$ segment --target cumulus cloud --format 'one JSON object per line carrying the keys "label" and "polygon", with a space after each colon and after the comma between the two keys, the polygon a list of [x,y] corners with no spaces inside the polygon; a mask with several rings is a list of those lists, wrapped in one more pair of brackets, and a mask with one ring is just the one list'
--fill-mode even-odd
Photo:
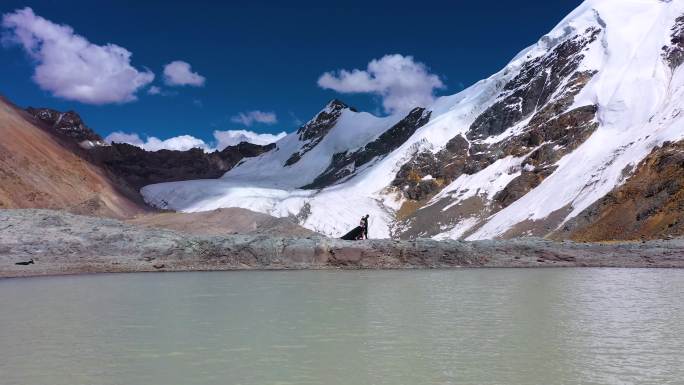
{"label": "cumulus cloud", "polygon": [[202,140],[189,135],[183,135],[163,140],[156,137],[147,137],[144,141],[139,135],[134,133],[114,132],[107,136],[104,140],[110,143],[127,143],[144,149],[150,151],[157,151],[162,149],[183,151],[195,148],[199,148],[208,151],[212,149]]}
{"label": "cumulus cloud", "polygon": [[196,72],[192,72],[190,63],[178,60],[165,65],[163,70],[165,83],[170,86],[186,86],[184,85],[199,87],[203,86],[206,79]]}
{"label": "cumulus cloud", "polygon": [[436,89],[445,88],[439,76],[430,73],[425,64],[415,61],[412,56],[405,56],[398,54],[392,55],[386,55],[379,59],[375,59],[370,62],[365,70],[354,69],[350,71],[344,69],[325,73],[319,77],[318,84],[321,88],[333,90],[342,93],[368,93],[381,96],[384,110],[389,113],[403,112],[418,106],[428,106],[434,99],[434,93]]}
{"label": "cumulus cloud", "polygon": [[222,149],[228,146],[239,144],[241,142],[248,142],[261,145],[264,145],[276,142],[286,136],[285,131],[277,134],[269,134],[265,133],[261,134],[247,130],[236,130],[220,131],[216,130],[213,134],[217,142],[217,148]]}
{"label": "cumulus cloud", "polygon": [[229,146],[235,145],[241,142],[248,142],[256,144],[264,145],[272,143],[284,137],[287,133],[283,132],[276,134],[261,134],[247,130],[235,130],[221,131],[217,130],[213,132],[214,143],[208,143],[201,139],[188,135],[183,135],[163,140],[153,136],[142,139],[139,134],[135,133],[115,132],[108,135],[105,139],[108,143],[127,143],[144,149],[150,151],[157,151],[162,149],[183,151],[198,147],[206,152],[220,151]]}
{"label": "cumulus cloud", "polygon": [[255,111],[243,112],[230,118],[232,122],[243,124],[248,127],[254,124],[254,123],[273,124],[277,123],[277,115],[273,112],[265,112],[257,110],[253,110]]}
{"label": "cumulus cloud", "polygon": [[125,103],[136,99],[135,92],[153,81],[155,75],[148,70],[139,70],[131,66],[131,52],[115,44],[96,45],[90,42],[84,37],[76,34],[70,26],[56,24],[34,13],[29,7],[2,15],[3,41],[20,45],[34,61],[35,65],[33,80],[42,89],[58,97],[90,104]]}

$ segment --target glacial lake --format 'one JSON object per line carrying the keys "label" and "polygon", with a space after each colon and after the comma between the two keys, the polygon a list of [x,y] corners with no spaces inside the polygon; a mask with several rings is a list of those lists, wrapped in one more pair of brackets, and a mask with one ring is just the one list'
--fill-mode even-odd
{"label": "glacial lake", "polygon": [[289,384],[402,384],[542,385],[553,384],[684,384],[684,270],[612,269],[475,269],[471,270],[409,271],[271,271],[92,275],[0,280],[0,384],[5,385],[184,385],[197,384],[248,385]]}

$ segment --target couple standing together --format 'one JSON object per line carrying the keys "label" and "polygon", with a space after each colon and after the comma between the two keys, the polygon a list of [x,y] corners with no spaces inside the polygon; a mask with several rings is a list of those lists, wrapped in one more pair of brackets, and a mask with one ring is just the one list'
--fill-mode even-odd
{"label": "couple standing together", "polygon": [[368,221],[369,215],[367,214],[361,218],[360,225],[355,228],[348,233],[341,237],[341,239],[346,240],[357,240],[368,239]]}

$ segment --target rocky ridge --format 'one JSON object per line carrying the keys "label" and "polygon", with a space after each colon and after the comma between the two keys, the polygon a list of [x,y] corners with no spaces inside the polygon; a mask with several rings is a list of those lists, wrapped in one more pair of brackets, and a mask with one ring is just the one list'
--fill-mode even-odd
{"label": "rocky ridge", "polygon": [[114,175],[124,180],[137,190],[146,185],[164,182],[197,179],[209,179],[218,178],[245,158],[257,156],[274,148],[275,144],[261,145],[243,142],[236,145],[227,147],[222,150],[208,153],[201,149],[197,148],[184,151],[170,150],[147,151],[136,146],[123,143],[113,143],[108,146],[95,147],[90,152],[92,159],[97,163],[102,165]]}
{"label": "rocky ridge", "polygon": [[40,108],[28,107],[26,111],[44,125],[51,131],[58,135],[62,135],[67,137],[74,141],[82,147],[88,149],[97,146],[104,146],[107,144],[102,137],[86,125],[78,114],[74,111],[61,112],[50,108]]}
{"label": "rocky ridge", "polygon": [[124,143],[107,143],[94,131],[85,124],[78,113],[73,111],[63,112],[48,108],[36,108],[30,107],[25,110],[44,126],[48,132],[74,142],[88,151],[80,154],[93,163],[104,168],[117,183],[126,185],[124,189],[132,190],[136,196],[140,188],[146,185],[164,182],[197,179],[209,179],[218,178],[237,164],[245,157],[253,157],[273,149],[275,144],[260,145],[244,142],[209,153],[197,148],[184,151],[168,150],[148,151],[136,146]]}

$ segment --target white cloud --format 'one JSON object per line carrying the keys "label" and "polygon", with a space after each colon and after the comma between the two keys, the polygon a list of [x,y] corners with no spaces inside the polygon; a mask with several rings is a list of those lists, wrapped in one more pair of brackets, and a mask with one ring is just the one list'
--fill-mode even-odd
{"label": "white cloud", "polygon": [[152,86],[147,89],[147,94],[151,95],[166,96],[174,96],[178,94],[178,92],[160,87],[155,85]]}
{"label": "white cloud", "polygon": [[105,139],[108,143],[127,143],[144,149],[150,151],[157,151],[162,149],[183,151],[198,147],[206,152],[212,152],[218,150],[223,150],[225,147],[235,145],[243,141],[263,145],[270,144],[284,137],[287,133],[283,132],[276,134],[261,134],[247,130],[235,130],[221,131],[217,130],[213,132],[215,143],[207,143],[201,139],[188,135],[183,135],[162,140],[156,137],[148,137],[143,140],[139,134],[133,133],[115,132],[108,135]]}
{"label": "white cloud", "polygon": [[130,65],[131,52],[114,44],[98,45],[91,43],[84,37],[76,34],[72,28],[66,25],[59,25],[35,14],[29,7],[2,16],[2,26],[5,30],[3,41],[21,45],[35,62],[34,82],[42,89],[47,91],[58,97],[90,104],[125,103],[136,99],[135,92],[153,81],[155,75],[148,70],[140,71]]}
{"label": "white cloud", "polygon": [[170,86],[184,86],[186,85],[199,87],[204,85],[206,78],[195,72],[192,72],[190,63],[178,60],[165,65],[163,70],[165,83]]}
{"label": "white cloud", "polygon": [[248,127],[254,124],[254,123],[273,124],[277,123],[277,115],[273,112],[265,112],[257,110],[253,110],[255,111],[243,112],[230,118],[232,122],[243,124]]}
{"label": "white cloud", "polygon": [[217,142],[217,148],[222,149],[228,146],[239,144],[241,142],[248,142],[261,145],[264,145],[276,142],[287,135],[284,131],[277,134],[266,134],[268,133],[261,134],[247,130],[236,130],[220,131],[216,130],[213,134]]}
{"label": "white cloud", "polygon": [[372,60],[368,65],[366,70],[354,69],[350,71],[346,70],[327,72],[319,77],[318,84],[321,88],[334,90],[341,93],[368,93],[382,96],[384,110],[389,113],[403,112],[419,106],[428,106],[434,99],[434,91],[445,86],[437,75],[431,74],[425,64],[414,61],[413,56],[405,56],[398,54],[386,55],[379,59]]}
{"label": "white cloud", "polygon": [[114,142],[121,143],[126,143],[137,146],[149,151],[157,151],[163,149],[184,151],[194,148],[199,148],[207,151],[211,150],[204,141],[189,135],[183,135],[163,140],[156,137],[147,137],[145,140],[141,139],[139,135],[134,133],[114,132],[107,136],[104,140],[110,143]]}
{"label": "white cloud", "polygon": [[150,95],[158,95],[162,94],[162,90],[157,86],[152,86],[148,89],[147,93]]}

